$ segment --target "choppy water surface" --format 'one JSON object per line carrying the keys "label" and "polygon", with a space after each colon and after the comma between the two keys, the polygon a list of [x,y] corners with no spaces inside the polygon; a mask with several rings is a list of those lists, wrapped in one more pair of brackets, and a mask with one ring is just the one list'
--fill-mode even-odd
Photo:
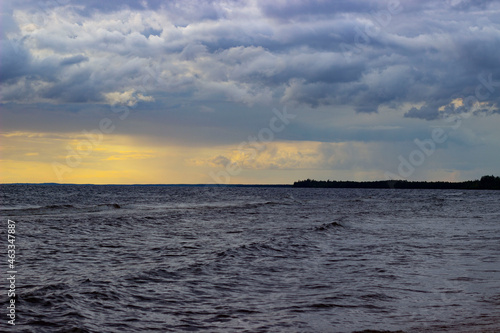
{"label": "choppy water surface", "polygon": [[[338,189],[87,186],[49,186],[3,185],[1,191],[2,239],[6,239],[6,218],[16,221],[17,243],[18,296],[16,332],[150,332],[206,331],[211,332],[350,332],[368,329],[413,332],[500,332],[500,191],[398,190]],[[6,260],[1,259],[1,271],[6,272]],[[3,313],[1,327],[6,327],[6,319]]]}

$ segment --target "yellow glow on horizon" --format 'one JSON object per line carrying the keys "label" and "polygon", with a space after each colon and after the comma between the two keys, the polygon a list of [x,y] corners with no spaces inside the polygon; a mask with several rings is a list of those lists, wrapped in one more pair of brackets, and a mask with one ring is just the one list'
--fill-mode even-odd
{"label": "yellow glow on horizon", "polygon": [[[169,152],[148,149],[135,145],[132,138],[118,135],[105,135],[91,139],[78,133],[63,133],[57,134],[22,132],[2,133],[1,166],[1,176],[0,181],[4,183],[23,182],[93,183],[133,183],[136,179],[140,182],[141,178],[152,180],[144,176],[140,170],[147,169],[146,165],[155,164]],[[155,160],[153,164],[151,160]]]}
{"label": "yellow glow on horizon", "polygon": [[356,169],[352,163],[352,158],[361,159],[370,159],[370,147],[364,142],[325,143],[312,141],[279,141],[264,143],[223,145],[207,147],[179,146],[161,143],[153,139],[111,134],[90,138],[78,133],[47,133],[14,132],[0,134],[1,144],[1,164],[0,183],[43,183],[48,182],[86,184],[210,184],[218,183],[243,184],[289,184],[302,178],[315,177],[326,179],[351,179],[355,180],[378,179],[382,176],[381,171]]}

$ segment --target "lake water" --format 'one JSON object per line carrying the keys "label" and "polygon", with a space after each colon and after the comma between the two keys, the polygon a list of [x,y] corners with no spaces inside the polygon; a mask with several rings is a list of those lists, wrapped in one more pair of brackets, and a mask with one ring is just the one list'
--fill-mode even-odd
{"label": "lake water", "polygon": [[[132,186],[83,186],[1,185],[2,242],[7,246],[7,218],[16,222],[16,332],[352,332],[366,330],[417,332],[500,332],[500,191],[335,189]],[[5,309],[1,317],[0,330],[10,329]],[[6,251],[0,265],[3,277],[8,269]],[[7,294],[2,290],[3,308],[8,304]]]}

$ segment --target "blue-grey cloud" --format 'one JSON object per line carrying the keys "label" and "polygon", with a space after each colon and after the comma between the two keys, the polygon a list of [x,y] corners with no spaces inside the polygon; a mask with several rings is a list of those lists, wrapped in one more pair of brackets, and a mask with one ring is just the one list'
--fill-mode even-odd
{"label": "blue-grey cloud", "polygon": [[76,56],[71,56],[63,59],[60,63],[61,66],[66,66],[78,64],[82,62],[88,61],[89,59],[88,57],[81,55],[74,55]]}
{"label": "blue-grey cloud", "polygon": [[297,19],[309,19],[312,17],[322,17],[331,18],[332,15],[339,15],[349,13],[368,13],[377,9],[380,7],[380,3],[366,0],[360,1],[339,0],[339,1],[306,0],[304,1],[279,1],[267,2],[261,1],[260,5],[264,14],[267,16],[286,20]]}
{"label": "blue-grey cloud", "polygon": [[419,108],[413,107],[408,111],[406,112],[404,116],[410,118],[418,118],[428,120],[433,120],[438,119],[440,118],[440,114],[438,108],[435,106],[430,106],[426,105]]}
{"label": "blue-grey cloud", "polygon": [[[473,115],[497,113],[500,102],[500,61],[497,57],[500,33],[500,5],[490,1],[369,1],[240,1],[126,1],[118,2],[54,0],[43,4],[33,1],[21,1],[9,5],[12,19],[2,41],[2,99],[4,103],[101,104],[139,104],[144,110],[160,110],[173,101],[184,111],[171,113],[171,122],[196,122],[190,110],[212,109],[208,115],[214,119],[221,115],[218,126],[239,126],[256,116],[256,107],[267,108],[280,102],[311,111],[328,108],[333,118],[338,107],[347,107],[358,113],[375,113],[385,106],[396,110],[395,117],[421,119],[431,121],[443,118],[453,100],[475,96],[479,84],[481,111],[475,110]],[[493,85],[483,85],[477,75],[491,76]],[[217,108],[216,103],[232,103],[233,107]],[[235,110],[240,110],[237,117],[228,117]]]}

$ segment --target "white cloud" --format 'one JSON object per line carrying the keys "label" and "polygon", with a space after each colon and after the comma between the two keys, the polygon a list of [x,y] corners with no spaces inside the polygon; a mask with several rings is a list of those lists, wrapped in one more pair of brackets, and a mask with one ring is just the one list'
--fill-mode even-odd
{"label": "white cloud", "polygon": [[150,96],[145,96],[139,92],[138,94],[134,89],[123,92],[114,92],[105,94],[106,101],[111,105],[120,104],[126,105],[131,107],[136,105],[139,101],[143,101],[150,102],[154,101],[154,98]]}

